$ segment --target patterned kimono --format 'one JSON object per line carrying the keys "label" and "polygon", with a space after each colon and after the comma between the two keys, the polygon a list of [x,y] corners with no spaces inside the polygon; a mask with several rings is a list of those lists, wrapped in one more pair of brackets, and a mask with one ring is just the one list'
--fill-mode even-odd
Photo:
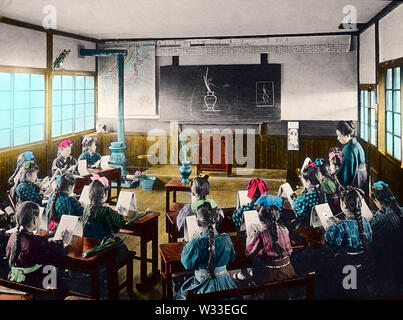
{"label": "patterned kimono", "polygon": [[367,171],[365,159],[365,154],[363,149],[361,145],[357,142],[356,138],[352,138],[342,149],[343,156],[343,160],[340,167],[337,172],[337,177],[339,181],[342,186],[346,186],[350,185],[353,186],[358,187],[366,191],[368,187],[367,185],[368,181]]}
{"label": "patterned kimono", "polygon": [[[187,230],[186,221],[186,217],[189,216],[195,215],[191,208],[191,204],[185,204],[185,206],[181,208],[178,214],[176,221],[177,228],[179,233],[180,237],[183,237],[185,233],[186,235]],[[220,208],[216,208],[218,209],[218,214],[223,218],[224,218],[224,214],[222,210]],[[184,240],[187,241],[187,239]]]}
{"label": "patterned kimono", "polygon": [[383,232],[387,233],[397,231],[400,227],[400,216],[396,213],[390,208],[386,208],[386,210],[384,211],[379,210],[376,214],[375,213],[370,221],[370,223],[371,227],[374,234],[375,235],[382,234]]}
{"label": "patterned kimono", "polygon": [[[84,237],[87,237],[101,240],[105,237],[111,237],[114,233],[118,232],[124,223],[123,216],[118,213],[112,209],[108,207],[104,206],[100,206],[92,216],[90,216],[84,228],[84,232],[83,233]],[[89,205],[87,205],[83,212],[83,219],[85,222],[88,212],[89,214]]]}
{"label": "patterned kimono", "polygon": [[265,226],[255,234],[252,238],[247,240],[246,250],[246,254],[258,258],[263,265],[264,273],[266,273],[264,282],[270,282],[281,281],[289,279],[296,278],[296,274],[290,262],[289,257],[292,253],[292,249],[288,229],[285,227],[277,224],[278,244],[284,249],[284,256],[282,257],[275,252],[273,248],[273,241],[269,229]]}
{"label": "patterned kimono", "polygon": [[297,214],[298,217],[303,217],[309,215],[312,207],[313,207],[320,203],[320,197],[319,192],[314,188],[312,188],[307,191],[305,191],[295,199],[294,198],[293,203],[292,205]]}
{"label": "patterned kimono", "polygon": [[[354,252],[359,251],[362,244],[359,235],[358,225],[356,219],[348,219],[330,226],[326,231],[324,237],[325,241],[329,247],[333,250],[335,250],[343,248],[350,252]],[[362,219],[367,242],[369,244],[372,240],[372,230],[369,222],[363,217]]]}
{"label": "patterned kimono", "polygon": [[86,160],[87,162],[87,166],[89,167],[93,165],[98,161],[101,159],[101,155],[97,153],[94,153],[92,156],[88,153],[90,152],[85,152],[81,154],[78,159],[81,160]]}
{"label": "patterned kimono", "polygon": [[214,257],[215,263],[215,273],[216,277],[212,278],[208,270],[209,249],[209,240],[208,231],[204,230],[201,235],[188,242],[183,249],[181,256],[181,261],[184,267],[189,270],[195,269],[195,275],[185,281],[176,296],[176,299],[181,300],[186,299],[186,291],[191,290],[195,293],[204,293],[228,289],[236,288],[236,285],[227,272],[226,265],[235,259],[235,251],[231,240],[227,233],[219,234],[215,229],[215,253]]}
{"label": "patterned kimono", "polygon": [[[37,236],[32,233],[22,230],[20,236],[20,240],[21,248],[17,257],[14,261],[14,265],[9,274],[9,280],[25,283],[34,286],[42,288],[42,282],[47,273],[42,273],[43,267],[45,265],[49,265],[58,261],[64,254],[63,245],[61,241],[48,241],[46,237]],[[11,235],[6,248],[6,255],[10,262],[12,249],[16,239],[16,233]]]}
{"label": "patterned kimono", "polygon": [[16,189],[16,195],[19,201],[19,202],[30,201],[37,203],[37,204],[42,205],[43,194],[41,194],[38,186],[28,181],[21,181],[18,185]]}
{"label": "patterned kimono", "polygon": [[[70,197],[67,193],[63,192],[59,192],[59,193],[54,203],[54,216],[50,220],[48,226],[49,231],[52,231],[56,229],[60,221],[62,215],[67,215],[82,216],[82,212],[83,210],[78,201],[74,197]],[[53,193],[49,199],[48,204],[50,204],[54,195]],[[49,210],[48,205],[45,210],[47,211]]]}
{"label": "patterned kimono", "polygon": [[52,166],[52,174],[54,174],[56,170],[56,169],[60,169],[62,174],[66,172],[70,167],[77,165],[77,162],[75,158],[71,156],[64,158],[64,157],[60,155],[53,161]]}
{"label": "patterned kimono", "polygon": [[252,203],[246,204],[245,204],[240,207],[233,213],[232,218],[234,225],[238,228],[240,228],[241,225],[243,220],[243,214],[245,211],[256,210],[257,206],[256,204],[251,202]]}

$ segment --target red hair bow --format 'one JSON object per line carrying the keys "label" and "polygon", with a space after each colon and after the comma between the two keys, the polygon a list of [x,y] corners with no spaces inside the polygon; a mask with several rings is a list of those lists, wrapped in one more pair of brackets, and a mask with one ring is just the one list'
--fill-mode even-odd
{"label": "red hair bow", "polygon": [[66,140],[61,141],[58,146],[59,148],[62,147],[67,147],[71,145],[72,144],[72,140],[68,139],[64,139]]}
{"label": "red hair bow", "polygon": [[99,181],[106,187],[110,186],[109,185],[109,182],[107,178],[105,177],[101,177],[97,174],[93,174],[93,176],[91,178],[92,181],[98,180]]}
{"label": "red hair bow", "polygon": [[314,162],[310,162],[308,166],[312,167],[317,168],[317,166]]}
{"label": "red hair bow", "polygon": [[264,180],[256,178],[252,178],[254,179],[249,180],[247,184],[248,193],[247,196],[251,199],[252,199],[255,193],[257,188],[259,188],[260,194],[263,195],[265,191],[268,191],[268,186],[266,182]]}
{"label": "red hair bow", "polygon": [[337,158],[341,159],[341,157],[339,153],[331,152],[329,154],[329,160],[331,160],[335,157],[339,157]]}

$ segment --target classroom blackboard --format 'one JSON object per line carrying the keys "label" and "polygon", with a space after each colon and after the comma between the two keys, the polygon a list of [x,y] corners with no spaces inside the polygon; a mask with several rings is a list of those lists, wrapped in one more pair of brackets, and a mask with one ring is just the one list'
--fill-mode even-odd
{"label": "classroom blackboard", "polygon": [[223,65],[189,66],[164,66],[160,68],[160,81],[159,100],[160,120],[192,121],[213,123],[214,122],[244,122],[274,120],[280,120],[281,64],[262,64],[260,65]]}

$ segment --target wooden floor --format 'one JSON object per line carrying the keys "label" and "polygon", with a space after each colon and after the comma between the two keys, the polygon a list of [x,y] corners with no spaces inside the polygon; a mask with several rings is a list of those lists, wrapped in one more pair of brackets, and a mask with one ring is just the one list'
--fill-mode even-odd
{"label": "wooden floor", "polygon": [[[202,172],[210,175],[209,179],[211,186],[210,197],[214,199],[220,207],[236,207],[236,190],[245,189],[246,182],[252,177],[257,177],[265,179],[269,186],[269,193],[274,194],[277,192],[279,186],[286,181],[286,170],[269,170],[257,169],[252,172],[247,172],[243,169],[233,171],[233,176],[227,177],[225,173],[215,172]],[[135,192],[139,210],[150,208],[152,210],[160,213],[159,222],[159,244],[168,242],[165,226],[165,193],[164,184],[168,182],[171,178],[179,177],[178,166],[170,165],[164,166],[156,166],[149,169],[145,172],[148,175],[155,175],[157,179],[151,191],[144,191],[139,187],[132,189],[125,189]],[[162,299],[162,288],[161,281],[157,281],[147,286],[141,293],[136,288],[133,296],[129,296],[124,288],[120,293],[119,299],[151,300]],[[128,237],[121,235],[125,243],[130,250],[134,250],[140,252],[138,237]],[[190,194],[183,192],[177,192],[177,202],[190,202]],[[134,283],[139,282],[139,261],[134,261]],[[122,268],[119,273],[119,277],[120,283],[124,281],[126,274],[125,268]],[[149,244],[148,250],[151,257],[151,244]],[[194,177],[195,167],[193,168],[191,177]],[[148,272],[151,273],[151,265],[148,265]],[[243,173],[250,173],[250,175],[243,175]],[[160,260],[157,267],[160,268]]]}

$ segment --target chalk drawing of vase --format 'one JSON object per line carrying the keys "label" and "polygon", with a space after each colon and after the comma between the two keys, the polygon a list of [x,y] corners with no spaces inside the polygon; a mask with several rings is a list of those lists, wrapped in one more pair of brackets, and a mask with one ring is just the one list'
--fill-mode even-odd
{"label": "chalk drawing of vase", "polygon": [[217,97],[215,96],[213,91],[208,91],[206,96],[204,96],[204,101],[207,108],[207,111],[215,111],[214,108],[216,104],[217,100]]}

